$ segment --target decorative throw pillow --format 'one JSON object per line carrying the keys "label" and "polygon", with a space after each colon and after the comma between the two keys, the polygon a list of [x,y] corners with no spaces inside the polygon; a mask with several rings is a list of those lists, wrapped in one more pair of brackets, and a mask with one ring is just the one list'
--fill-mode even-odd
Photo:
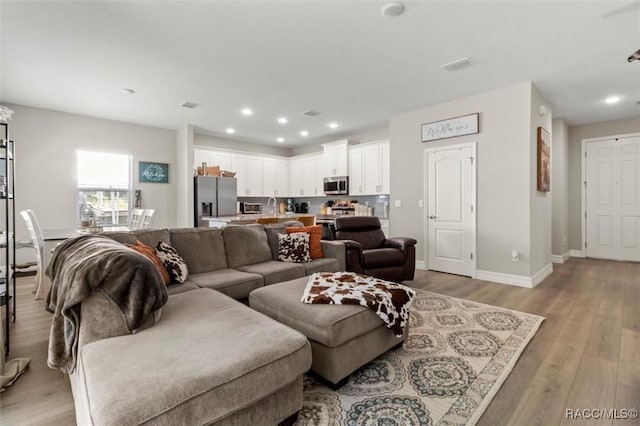
{"label": "decorative throw pillow", "polygon": [[310,255],[311,259],[325,258],[321,243],[322,235],[322,225],[314,225],[316,226],[298,227],[287,227],[286,229],[287,233],[298,233],[302,232],[310,234],[309,244],[310,248]]}
{"label": "decorative throw pillow", "polygon": [[292,233],[290,234],[278,234],[279,246],[278,254],[279,260],[286,262],[301,263],[310,262],[309,247],[309,233]]}
{"label": "decorative throw pillow", "polygon": [[160,274],[165,284],[165,285],[171,283],[171,278],[164,265],[162,261],[156,254],[156,250],[152,247],[145,244],[138,240],[137,239],[136,245],[126,244],[126,246],[140,253],[148,258],[154,265]]}
{"label": "decorative throw pillow", "polygon": [[187,265],[183,258],[178,253],[174,247],[162,241],[159,241],[156,247],[156,251],[157,255],[163,263],[173,282],[184,283],[188,276],[188,270]]}

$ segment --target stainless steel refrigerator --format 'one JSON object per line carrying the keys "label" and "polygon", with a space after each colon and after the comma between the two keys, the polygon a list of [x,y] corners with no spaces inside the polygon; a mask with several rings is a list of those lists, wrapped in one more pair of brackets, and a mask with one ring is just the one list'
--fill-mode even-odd
{"label": "stainless steel refrigerator", "polygon": [[194,176],[194,227],[208,227],[208,222],[202,217],[207,217],[234,216],[237,212],[237,182],[236,178],[224,177],[200,176]]}

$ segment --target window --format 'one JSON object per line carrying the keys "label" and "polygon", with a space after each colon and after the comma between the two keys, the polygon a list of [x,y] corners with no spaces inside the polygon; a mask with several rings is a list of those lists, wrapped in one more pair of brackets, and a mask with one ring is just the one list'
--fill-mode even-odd
{"label": "window", "polygon": [[91,152],[77,151],[78,191],[78,210],[79,220],[83,221],[87,220],[94,221],[99,225],[126,225],[128,221],[131,199],[131,159],[129,155],[110,154]]}

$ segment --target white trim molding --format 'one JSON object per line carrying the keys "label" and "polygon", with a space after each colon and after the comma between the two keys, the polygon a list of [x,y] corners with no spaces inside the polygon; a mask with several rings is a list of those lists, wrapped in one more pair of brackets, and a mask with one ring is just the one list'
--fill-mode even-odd
{"label": "white trim molding", "polygon": [[476,279],[494,282],[528,288],[533,288],[545,279],[549,275],[553,272],[553,267],[552,263],[550,263],[531,277],[503,273],[490,271],[477,270]]}
{"label": "white trim molding", "polygon": [[568,251],[561,255],[552,255],[551,257],[552,263],[556,263],[561,264],[565,263],[571,256],[570,251]]}
{"label": "white trim molding", "polygon": [[582,250],[577,250],[571,249],[570,252],[570,256],[573,257],[584,258],[586,257],[585,254]]}
{"label": "white trim molding", "polygon": [[415,264],[415,268],[421,270],[427,270],[426,266],[425,265],[425,261],[416,260]]}

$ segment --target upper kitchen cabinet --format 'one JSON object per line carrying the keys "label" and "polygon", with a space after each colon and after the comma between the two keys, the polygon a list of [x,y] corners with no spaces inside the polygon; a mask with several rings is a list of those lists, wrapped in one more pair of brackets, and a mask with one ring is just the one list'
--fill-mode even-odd
{"label": "upper kitchen cabinet", "polygon": [[322,182],[324,175],[324,159],[322,154],[312,154],[293,157],[289,158],[289,196],[294,197],[307,197],[324,196]]}
{"label": "upper kitchen cabinet", "polygon": [[263,195],[265,196],[284,197],[289,195],[288,187],[289,181],[289,162],[287,158],[267,157],[263,157],[263,180],[262,178]]}
{"label": "upper kitchen cabinet", "polygon": [[209,167],[214,166],[219,166],[221,170],[226,170],[230,171],[232,166],[231,159],[232,155],[230,152],[217,150],[209,148],[194,148],[194,167],[198,167],[202,166],[202,163],[206,163]]}
{"label": "upper kitchen cabinet", "polygon": [[390,193],[390,182],[389,173],[390,171],[389,140],[363,144],[351,147],[349,151],[350,175],[350,195],[378,195]]}
{"label": "upper kitchen cabinet", "polygon": [[348,176],[348,140],[341,140],[339,141],[322,144],[323,148],[324,168],[324,177],[343,176]]}
{"label": "upper kitchen cabinet", "polygon": [[263,159],[257,156],[249,155],[231,154],[231,170],[236,172],[238,196],[263,196],[263,191],[262,181],[263,175]]}

